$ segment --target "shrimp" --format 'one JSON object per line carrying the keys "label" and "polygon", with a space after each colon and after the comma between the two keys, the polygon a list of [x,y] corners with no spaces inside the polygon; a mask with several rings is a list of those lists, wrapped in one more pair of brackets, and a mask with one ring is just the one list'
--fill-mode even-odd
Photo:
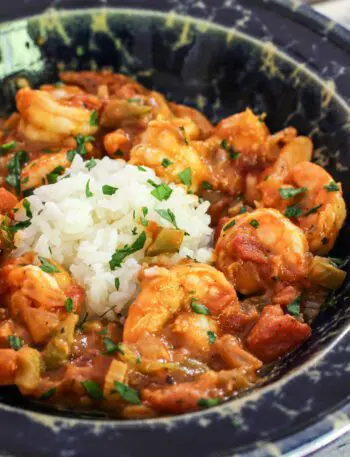
{"label": "shrimp", "polygon": [[254,211],[237,216],[226,223],[222,230],[215,249],[216,265],[232,283],[238,291],[244,294],[252,294],[261,292],[275,287],[280,281],[294,284],[303,283],[309,272],[311,256],[308,250],[308,244],[304,233],[278,211],[273,209],[258,209]]}
{"label": "shrimp", "polygon": [[71,166],[71,162],[68,160],[67,155],[68,149],[63,149],[59,152],[46,154],[36,159],[31,161],[22,169],[21,176],[21,187],[22,191],[35,188],[45,184],[49,184],[57,181],[58,176],[64,173],[65,169]]}
{"label": "shrimp", "polygon": [[60,320],[68,315],[65,306],[67,298],[72,298],[72,310],[79,312],[85,297],[84,291],[71,277],[64,269],[54,262],[50,261],[52,267],[55,271],[48,273],[39,265],[43,260],[38,260],[34,254],[29,253],[14,260],[9,260],[0,271],[1,279],[6,283],[5,300],[12,316],[18,316],[25,323],[34,342],[41,343],[46,341],[59,324]]}
{"label": "shrimp", "polygon": [[263,205],[276,208],[294,220],[292,221],[303,230],[309,243],[310,251],[315,254],[323,255],[328,253],[332,248],[343,225],[346,217],[346,207],[343,197],[341,183],[335,183],[330,175],[321,167],[311,162],[303,161],[295,165],[277,177],[274,177],[272,182],[262,181],[259,187],[261,192]]}
{"label": "shrimp", "polygon": [[107,153],[111,158],[126,158],[131,148],[132,144],[129,135],[122,129],[118,129],[106,135],[103,140],[104,146]]}
{"label": "shrimp", "polygon": [[292,141],[296,134],[295,129],[289,128],[275,134],[271,135],[265,123],[249,109],[245,111],[222,120],[215,128],[212,135],[202,144],[202,153],[209,168],[211,177],[210,182],[215,190],[219,190],[233,196],[236,196],[243,193],[245,188],[245,178],[247,174],[259,172],[265,167],[276,159],[280,150],[280,146]]}
{"label": "shrimp", "polygon": [[[156,120],[150,122],[146,130],[142,136],[140,144],[133,147],[130,153],[130,163],[136,165],[144,165],[154,169],[158,176],[168,182],[185,183],[191,192],[196,192],[200,188],[201,182],[209,178],[209,171],[206,165],[202,160],[199,153],[190,143],[187,130],[188,124],[176,125],[168,121]],[[186,178],[182,175],[185,171]]]}
{"label": "shrimp", "polygon": [[[191,353],[200,354],[205,358],[208,354],[209,349],[208,340],[208,332],[217,332],[220,328],[225,331],[244,332],[245,328],[257,320],[257,314],[249,310],[241,309],[234,289],[221,272],[208,265],[190,263],[173,267],[169,269],[157,268],[151,275],[147,274],[141,283],[141,291],[136,300],[131,306],[125,323],[123,339],[125,343],[134,343],[138,341],[147,333],[159,335],[167,325],[170,325],[171,334],[175,336],[177,343],[189,349]],[[197,314],[198,309],[208,310],[203,314]]]}
{"label": "shrimp", "polygon": [[75,102],[73,97],[67,99],[64,89],[54,90],[50,91],[46,90],[34,90],[27,88],[20,89],[16,96],[17,108],[21,117],[18,128],[18,132],[30,141],[37,141],[51,143],[57,143],[71,136],[75,136],[79,134],[86,135],[93,135],[99,127],[90,122],[92,113],[95,109],[88,109],[80,100]]}

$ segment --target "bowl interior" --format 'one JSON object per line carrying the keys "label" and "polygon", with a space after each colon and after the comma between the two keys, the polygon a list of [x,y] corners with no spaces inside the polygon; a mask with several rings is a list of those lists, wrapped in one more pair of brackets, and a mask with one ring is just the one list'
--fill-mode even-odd
{"label": "bowl interior", "polygon": [[[263,43],[238,32],[200,20],[168,14],[135,10],[97,9],[57,13],[53,9],[45,15],[2,24],[0,28],[0,105],[5,114],[14,109],[14,97],[22,78],[26,78],[33,86],[57,81],[59,70],[85,70],[107,68],[133,76],[141,83],[163,93],[172,100],[194,106],[201,110],[214,122],[233,113],[241,111],[248,106],[258,113],[266,112],[268,125],[273,132],[287,126],[295,126],[301,134],[312,136],[315,147],[314,160],[324,166],[336,180],[344,183],[345,200],[349,202],[350,190],[346,183],[349,177],[350,153],[350,120],[349,109],[343,100],[334,93],[334,85],[321,80],[302,65],[276,50],[271,43]],[[350,280],[332,299],[333,306],[328,307],[315,321],[312,338],[297,351],[275,366],[269,374],[269,382],[273,382],[291,370],[301,367],[304,362],[320,355],[341,333],[349,323],[350,309],[346,303],[349,294]],[[14,388],[0,388],[0,400],[5,403],[31,409],[43,409],[22,398]],[[349,221],[348,219],[331,256],[343,257],[350,253]],[[66,411],[58,414],[72,415]]]}

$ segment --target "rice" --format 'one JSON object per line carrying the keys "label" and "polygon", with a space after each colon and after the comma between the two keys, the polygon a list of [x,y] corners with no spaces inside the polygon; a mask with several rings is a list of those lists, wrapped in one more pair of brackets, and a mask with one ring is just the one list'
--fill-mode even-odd
{"label": "rice", "polygon": [[[150,168],[129,165],[124,160],[113,160],[107,157],[96,161],[96,165],[89,170],[81,157],[77,154],[71,166],[57,183],[36,188],[33,195],[27,198],[32,212],[31,225],[15,235],[16,256],[32,250],[42,257],[54,260],[68,269],[79,284],[85,288],[87,295],[87,311],[90,315],[101,315],[110,310],[108,317],[112,319],[128,305],[139,291],[138,274],[145,256],[145,248],[138,250],[125,258],[119,267],[112,271],[109,263],[116,250],[122,248],[126,245],[131,246],[145,230],[140,218],[158,223],[161,227],[174,228],[174,224],[160,215],[156,210],[165,210],[167,214],[173,213],[177,227],[185,231],[186,235],[178,253],[171,256],[173,262],[189,257],[201,262],[209,263],[211,256],[211,248],[212,230],[209,226],[210,218],[207,212],[210,202],[200,200],[196,195],[188,194],[184,186],[168,185],[172,191],[170,198],[160,201],[150,193],[162,182]],[[105,195],[102,188],[107,185],[119,189],[111,195]],[[16,212],[16,220],[23,221],[27,218],[24,208]],[[145,207],[148,211],[145,217]]]}

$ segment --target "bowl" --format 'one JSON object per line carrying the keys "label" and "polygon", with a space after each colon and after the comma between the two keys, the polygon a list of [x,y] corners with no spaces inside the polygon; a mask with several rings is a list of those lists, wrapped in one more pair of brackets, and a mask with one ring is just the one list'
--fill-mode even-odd
{"label": "bowl", "polygon": [[[216,0],[177,2],[173,0],[134,0],[104,1],[56,0],[54,9],[49,1],[13,1],[0,7],[0,75],[1,79],[0,104],[3,113],[14,109],[14,95],[24,77],[33,85],[57,80],[58,71],[64,69],[86,70],[107,67],[133,76],[141,83],[165,93],[170,99],[197,107],[214,121],[250,106],[257,112],[267,112],[267,123],[273,132],[289,125],[312,137],[316,148],[314,160],[328,169],[335,179],[343,182],[345,198],[349,202],[350,154],[350,33],[296,1],[263,0]],[[103,453],[104,457],[218,457],[241,456],[258,457],[286,455],[302,456],[321,447],[350,429],[350,367],[349,362],[350,278],[333,297],[314,324],[312,338],[297,351],[273,367],[260,385],[222,405],[205,411],[174,417],[128,421],[112,420],[100,414],[85,415],[47,409],[23,399],[14,388],[0,388],[0,454],[13,456],[88,457]],[[350,254],[349,219],[331,255],[343,257]]]}

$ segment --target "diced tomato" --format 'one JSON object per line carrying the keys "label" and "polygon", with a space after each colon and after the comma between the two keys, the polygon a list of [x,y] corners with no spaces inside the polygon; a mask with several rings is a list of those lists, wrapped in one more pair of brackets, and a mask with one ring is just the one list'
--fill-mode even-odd
{"label": "diced tomato", "polygon": [[284,313],[281,307],[277,305],[270,305],[265,307],[259,320],[248,335],[247,342],[247,347],[252,353],[265,362],[271,362],[288,353],[293,350],[311,336],[311,330],[310,326],[297,320],[293,317]]}

